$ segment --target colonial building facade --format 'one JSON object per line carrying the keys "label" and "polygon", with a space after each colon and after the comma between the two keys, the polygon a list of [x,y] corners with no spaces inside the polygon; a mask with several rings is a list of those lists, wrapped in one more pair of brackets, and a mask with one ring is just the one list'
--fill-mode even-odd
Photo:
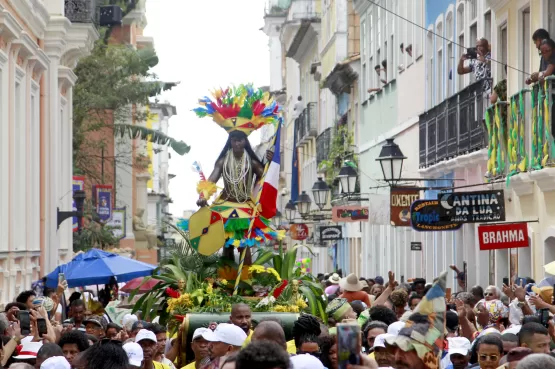
{"label": "colonial building facade", "polygon": [[77,79],[73,71],[79,58],[91,50],[98,34],[93,22],[93,15],[87,7],[67,7],[73,1],[53,0],[1,0],[0,5],[0,116],[1,130],[0,169],[2,176],[0,188],[0,299],[7,302],[23,288],[72,256],[72,226],[69,220],[57,226],[57,210],[71,211],[72,205],[72,89]]}

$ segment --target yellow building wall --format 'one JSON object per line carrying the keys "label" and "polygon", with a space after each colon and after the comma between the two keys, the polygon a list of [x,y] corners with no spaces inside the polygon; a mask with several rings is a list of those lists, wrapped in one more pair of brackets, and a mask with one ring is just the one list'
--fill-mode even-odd
{"label": "yellow building wall", "polygon": [[[150,160],[148,168],[148,173],[150,174],[150,178],[147,184],[147,188],[153,190],[153,180],[154,176],[153,163],[154,152],[153,147],[153,143],[147,142],[146,147],[147,145],[147,154]],[[151,129],[153,128],[153,123],[158,121],[158,114],[150,113],[150,110],[147,106],[147,115],[146,128]]]}
{"label": "yellow building wall", "polygon": [[322,57],[322,74],[323,78],[326,78],[336,65],[336,45],[334,41],[329,47],[326,52]]}

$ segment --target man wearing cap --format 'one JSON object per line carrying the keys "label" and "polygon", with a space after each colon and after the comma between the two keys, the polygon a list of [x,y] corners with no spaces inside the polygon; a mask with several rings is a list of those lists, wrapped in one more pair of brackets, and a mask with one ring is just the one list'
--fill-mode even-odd
{"label": "man wearing cap", "polygon": [[137,334],[135,338],[135,342],[139,344],[143,351],[143,359],[141,369],[169,369],[168,366],[153,360],[155,354],[157,349],[158,344],[156,336],[153,332],[145,329],[141,329]]}
{"label": "man wearing cap", "polygon": [[201,365],[201,361],[209,356],[209,343],[203,336],[204,333],[211,331],[207,328],[197,328],[194,332],[192,337],[191,348],[194,354],[194,361],[190,363],[181,369],[200,369]]}
{"label": "man wearing cap", "polygon": [[99,339],[103,338],[105,335],[106,327],[106,323],[102,317],[98,316],[92,316],[83,321],[87,334],[91,334]]}
{"label": "man wearing cap", "polygon": [[240,350],[247,338],[247,336],[244,330],[233,324],[220,323],[213,332],[209,331],[203,333],[202,337],[210,342],[209,347],[209,353],[211,362],[204,367],[204,369],[219,369],[220,364],[225,360],[225,356],[232,353]]}
{"label": "man wearing cap", "polygon": [[129,360],[130,367],[134,368],[141,368],[144,357],[142,347],[138,343],[130,342],[123,345],[123,348],[127,355]]}
{"label": "man wearing cap", "polygon": [[469,353],[471,348],[471,343],[467,338],[461,337],[447,337],[448,345],[448,350],[449,348],[448,358],[450,362],[445,369],[464,369],[468,366],[470,357]]}
{"label": "man wearing cap", "polygon": [[385,333],[379,335],[375,338],[373,347],[374,351],[374,356],[379,368],[392,369],[395,359],[395,348],[385,342],[387,337],[394,338],[395,336],[391,334]]}

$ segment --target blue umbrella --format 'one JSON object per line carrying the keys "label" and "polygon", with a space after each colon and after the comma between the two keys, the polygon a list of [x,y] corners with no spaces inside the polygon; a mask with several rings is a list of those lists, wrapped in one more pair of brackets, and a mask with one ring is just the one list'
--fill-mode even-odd
{"label": "blue umbrella", "polygon": [[109,284],[111,277],[116,277],[118,282],[126,282],[138,277],[148,276],[152,274],[156,266],[125,257],[97,249],[92,249],[84,253],[77,255],[71,262],[59,266],[47,276],[46,286],[52,288],[57,287],[59,274],[64,273],[69,287],[81,287],[91,285]]}

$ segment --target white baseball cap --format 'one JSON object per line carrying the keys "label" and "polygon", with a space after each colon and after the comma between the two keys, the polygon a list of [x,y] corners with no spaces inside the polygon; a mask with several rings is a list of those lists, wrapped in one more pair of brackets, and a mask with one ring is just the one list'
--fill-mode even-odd
{"label": "white baseball cap", "polygon": [[141,329],[137,334],[135,338],[135,342],[137,343],[141,341],[142,340],[150,340],[156,343],[157,343],[157,339],[155,334],[154,333],[150,331],[145,329]]}
{"label": "white baseball cap", "polygon": [[142,348],[138,343],[132,342],[130,342],[123,345],[123,349],[124,349],[128,357],[130,365],[140,367],[142,364],[143,359],[144,361],[144,356]]}
{"label": "white baseball cap", "polygon": [[302,354],[298,355],[292,356],[290,360],[292,365],[292,369],[323,369],[325,368],[319,359],[309,354]]}
{"label": "white baseball cap", "polygon": [[246,333],[239,327],[233,324],[225,323],[220,323],[214,331],[207,331],[201,336],[208,341],[213,342],[221,342],[238,347],[242,346],[247,337]]}
{"label": "white baseball cap", "polygon": [[55,356],[47,359],[41,364],[40,369],[71,369],[71,366],[67,360],[62,356]]}
{"label": "white baseball cap", "polygon": [[132,326],[134,322],[138,321],[137,315],[127,314],[123,317],[122,322],[122,324],[124,328],[128,331],[130,331],[132,330]]}
{"label": "white baseball cap", "polygon": [[405,327],[405,322],[399,321],[398,321],[389,325],[388,328],[387,333],[396,336],[398,336],[401,329]]}
{"label": "white baseball cap", "polygon": [[471,344],[469,340],[467,338],[463,337],[449,337],[448,339],[447,337],[448,343],[448,353],[451,355],[455,354],[459,354],[464,356],[468,355],[469,352],[471,348]]}
{"label": "white baseball cap", "polygon": [[385,345],[386,340],[395,338],[396,336],[392,334],[386,333],[385,334],[381,334],[375,337],[373,349],[378,347],[383,348],[387,347]]}
{"label": "white baseball cap", "polygon": [[204,333],[211,331],[210,329],[206,328],[197,328],[194,332],[192,338],[193,341],[198,338],[202,336],[203,336]]}

